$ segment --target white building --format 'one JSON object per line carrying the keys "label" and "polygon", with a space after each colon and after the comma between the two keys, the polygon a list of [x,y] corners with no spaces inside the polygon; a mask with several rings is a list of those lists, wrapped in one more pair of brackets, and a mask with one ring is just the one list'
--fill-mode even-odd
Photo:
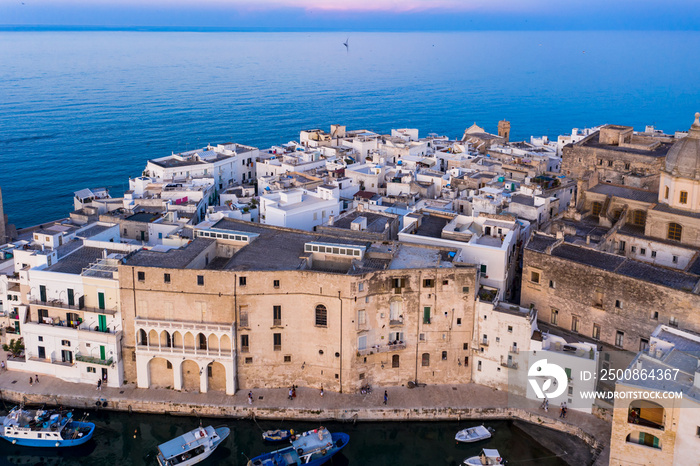
{"label": "white building", "polygon": [[299,189],[264,195],[260,197],[260,221],[265,224],[311,231],[317,226],[326,223],[331,216],[337,216],[341,210],[341,204],[339,198],[339,187],[330,185],[323,185],[318,187],[316,192],[311,192]]}

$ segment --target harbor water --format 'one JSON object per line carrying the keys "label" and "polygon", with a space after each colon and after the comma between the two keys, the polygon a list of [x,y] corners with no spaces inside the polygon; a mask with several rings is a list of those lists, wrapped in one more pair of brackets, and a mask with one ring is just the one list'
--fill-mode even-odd
{"label": "harbor water", "polygon": [[[473,444],[456,444],[454,434],[460,429],[474,425],[474,421],[459,422],[343,423],[329,422],[324,424],[331,432],[340,431],[350,435],[350,443],[327,464],[337,466],[458,466],[465,457],[477,455],[482,448],[495,448],[513,464],[549,466],[564,465],[563,461],[541,446],[522,430],[509,421],[490,421],[484,424],[496,430],[491,439]],[[96,430],[92,440],[83,446],[63,449],[42,449],[15,446],[0,439],[0,465],[116,465],[133,466],[157,464],[155,457],[158,445],[199,426],[199,418],[162,415],[147,415],[100,411],[90,413],[88,420],[96,423]],[[289,421],[263,421],[212,419],[201,418],[202,425],[227,425],[231,430],[231,434],[212,456],[200,464],[215,465],[245,466],[247,458],[282,447],[263,443],[261,436],[262,429],[291,428],[298,432],[309,430],[319,427],[316,423]]]}

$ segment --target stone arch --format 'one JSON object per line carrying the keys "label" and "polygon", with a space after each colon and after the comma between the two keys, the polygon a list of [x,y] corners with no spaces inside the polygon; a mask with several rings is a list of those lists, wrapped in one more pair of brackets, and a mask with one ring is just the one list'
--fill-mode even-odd
{"label": "stone arch", "polygon": [[207,340],[206,335],[201,332],[197,334],[197,337],[195,343],[197,351],[198,350],[206,351],[207,349]]}
{"label": "stone arch", "polygon": [[208,349],[215,352],[218,352],[220,345],[219,338],[213,333],[209,335],[208,342]]}
{"label": "stone arch", "polygon": [[232,343],[230,338],[228,335],[224,334],[223,336],[222,334],[220,341],[220,345],[221,351],[228,353],[232,352]]}
{"label": "stone arch", "polygon": [[199,392],[200,386],[200,367],[195,361],[191,360],[184,360],[181,367],[182,373],[182,390],[185,391],[195,392]]}
{"label": "stone arch", "polygon": [[137,341],[139,345],[142,345],[147,346],[148,344],[148,336],[146,332],[143,328],[140,328],[137,333]]}
{"label": "stone arch", "polygon": [[182,334],[178,331],[174,331],[172,336],[173,346],[173,347],[178,348],[183,348],[183,339]]}
{"label": "stone arch", "polygon": [[194,335],[190,332],[186,332],[184,336],[184,348],[194,350],[195,346],[195,340]]}
{"label": "stone arch", "polygon": [[148,335],[148,340],[149,346],[156,347],[158,347],[159,341],[159,337],[160,339],[158,332],[155,330],[150,330],[149,334]]}
{"label": "stone arch", "polygon": [[149,388],[172,388],[174,385],[174,380],[172,368],[172,364],[164,358],[155,357],[148,362],[149,384]]}
{"label": "stone arch", "polygon": [[318,304],[315,308],[315,314],[314,318],[315,318],[314,324],[318,327],[328,327],[328,314],[327,307],[322,304]]}
{"label": "stone arch", "polygon": [[160,334],[160,344],[161,348],[168,348],[172,347],[172,337],[170,333],[166,330],[163,330]]}
{"label": "stone arch", "polygon": [[227,376],[225,367],[221,363],[217,362],[212,362],[207,366],[208,386],[209,387],[208,391],[220,391],[225,392],[226,388],[226,378]]}
{"label": "stone arch", "polygon": [[634,431],[627,435],[626,439],[626,443],[636,444],[658,449],[662,449],[661,440],[657,437],[648,433],[638,431]]}

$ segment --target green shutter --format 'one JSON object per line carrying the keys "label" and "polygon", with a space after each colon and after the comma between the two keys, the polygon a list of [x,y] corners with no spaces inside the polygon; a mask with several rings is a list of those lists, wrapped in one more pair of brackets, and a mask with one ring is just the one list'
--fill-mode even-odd
{"label": "green shutter", "polygon": [[481,273],[486,273],[487,269],[487,265],[483,264],[482,265],[481,263],[480,268]]}
{"label": "green shutter", "polygon": [[100,346],[100,359],[102,360],[106,360],[106,353],[105,346]]}
{"label": "green shutter", "polygon": [[42,285],[40,285],[40,301],[45,302],[47,301],[46,286]]}
{"label": "green shutter", "polygon": [[423,322],[425,324],[430,324],[430,314],[431,308],[429,307],[424,307],[424,311]]}
{"label": "green shutter", "polygon": [[565,368],[565,371],[568,379],[571,380],[572,380],[572,370],[569,368]]}
{"label": "green shutter", "polygon": [[106,332],[108,331],[106,321],[106,316],[104,315],[98,315],[98,330],[101,332]]}
{"label": "green shutter", "polygon": [[103,292],[98,292],[98,303],[99,309],[105,309],[105,296]]}
{"label": "green shutter", "polygon": [[73,306],[75,305],[74,292],[74,290],[72,289],[67,289],[68,305]]}

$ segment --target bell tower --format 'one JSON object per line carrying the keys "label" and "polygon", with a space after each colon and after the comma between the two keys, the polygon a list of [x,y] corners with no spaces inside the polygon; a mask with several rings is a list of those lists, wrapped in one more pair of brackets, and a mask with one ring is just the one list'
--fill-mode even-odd
{"label": "bell tower", "polygon": [[498,124],[498,136],[504,138],[505,142],[509,142],[510,128],[510,122],[506,120],[501,120]]}

